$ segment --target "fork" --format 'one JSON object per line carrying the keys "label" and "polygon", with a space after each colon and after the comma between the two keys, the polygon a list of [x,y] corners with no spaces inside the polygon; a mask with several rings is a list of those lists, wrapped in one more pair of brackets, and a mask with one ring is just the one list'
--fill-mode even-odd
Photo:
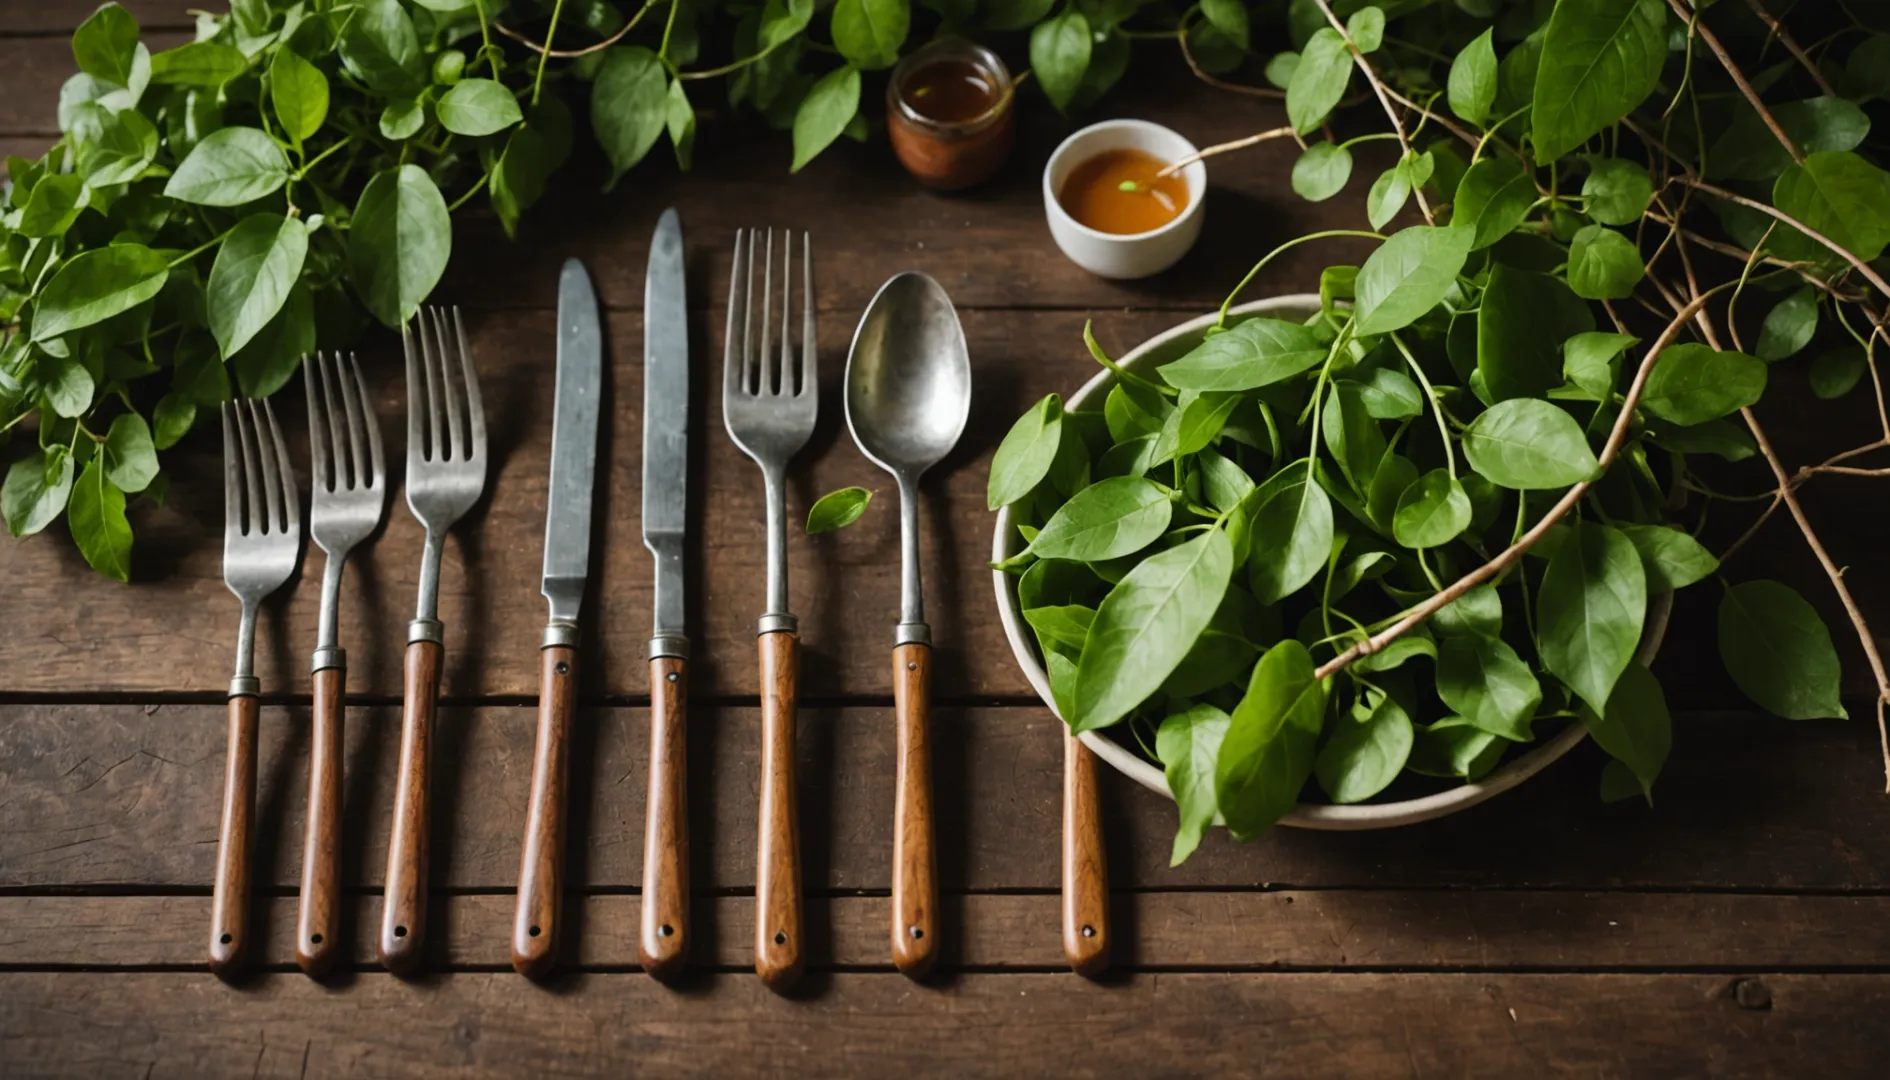
{"label": "fork", "polygon": [[211,970],[223,975],[232,971],[244,953],[248,930],[249,858],[255,785],[260,684],[253,669],[255,619],[260,602],[284,583],[299,563],[301,544],[298,495],[284,440],[268,403],[243,400],[223,404],[226,511],[224,575],[226,585],[242,603],[235,664],[228,697],[228,748],[209,952]]}
{"label": "fork", "polygon": [[303,362],[312,468],[310,534],[326,554],[316,648],[313,655],[313,706],[309,796],[296,952],[297,964],[313,977],[330,969],[337,950],[338,894],[346,656],[338,640],[338,599],[343,569],[350,550],[372,532],[380,522],[385,506],[385,467],[380,428],[355,356],[317,353]]}
{"label": "fork", "polygon": [[802,928],[795,763],[798,652],[797,619],[790,613],[785,544],[784,474],[789,459],[805,445],[817,421],[817,345],[809,237],[802,233],[802,329],[798,361],[790,334],[793,279],[792,232],[784,232],[779,362],[771,361],[773,230],[768,230],[764,253],[759,342],[753,333],[755,229],[737,233],[726,336],[723,399],[724,422],[732,441],[760,467],[764,481],[767,539],[767,606],[758,627],[763,736],[755,940],[757,974],[775,991],[787,990],[802,970]]}
{"label": "fork", "polygon": [[403,331],[408,399],[406,483],[408,507],[426,529],[416,616],[409,626],[405,664],[401,746],[378,953],[384,967],[398,973],[410,972],[418,962],[424,937],[427,894],[428,789],[430,752],[443,658],[442,625],[436,614],[439,571],[444,535],[482,494],[487,465],[487,434],[477,378],[458,309],[423,308]]}

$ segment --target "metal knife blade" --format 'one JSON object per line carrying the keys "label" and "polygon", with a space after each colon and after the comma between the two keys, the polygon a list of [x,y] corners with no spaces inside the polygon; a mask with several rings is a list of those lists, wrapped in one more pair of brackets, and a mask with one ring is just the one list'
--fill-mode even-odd
{"label": "metal knife blade", "polygon": [[574,629],[587,573],[597,432],[601,392],[602,336],[595,293],[584,265],[576,259],[568,259],[562,269],[559,288],[554,421],[543,569],[543,592],[549,602],[551,626]]}
{"label": "metal knife blade", "polygon": [[688,656],[683,609],[683,549],[686,532],[687,438],[689,407],[688,346],[682,236],[677,212],[672,208],[663,212],[655,231],[648,262],[644,304],[645,334],[643,484],[642,522],[644,543],[655,559],[654,631],[650,647],[650,656]]}

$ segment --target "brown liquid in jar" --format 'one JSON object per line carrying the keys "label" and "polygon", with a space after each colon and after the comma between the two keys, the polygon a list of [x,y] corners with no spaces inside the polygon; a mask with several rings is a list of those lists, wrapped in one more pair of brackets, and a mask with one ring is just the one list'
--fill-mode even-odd
{"label": "brown liquid in jar", "polygon": [[1186,209],[1190,198],[1187,184],[1181,175],[1157,176],[1168,163],[1140,149],[1122,148],[1101,151],[1075,166],[1058,192],[1058,203],[1079,223],[1097,231],[1119,235],[1129,235],[1153,231],[1173,221]]}
{"label": "brown liquid in jar", "polygon": [[1009,75],[996,55],[976,46],[950,42],[932,45],[902,61],[889,82],[886,95],[889,138],[896,155],[909,173],[929,187],[945,191],[965,188],[992,176],[1003,164],[1013,143],[1013,97]]}
{"label": "brown liquid in jar", "polygon": [[987,73],[972,63],[960,60],[941,60],[922,67],[909,76],[903,89],[903,98],[917,112],[928,119],[947,124],[964,123],[981,117],[997,100],[997,91]]}

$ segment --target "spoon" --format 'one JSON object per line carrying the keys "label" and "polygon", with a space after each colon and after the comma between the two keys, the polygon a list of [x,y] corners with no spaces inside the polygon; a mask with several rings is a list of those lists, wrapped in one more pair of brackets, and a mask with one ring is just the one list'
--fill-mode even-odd
{"label": "spoon", "polygon": [[900,492],[902,568],[901,616],[895,634],[893,661],[897,762],[892,898],[892,952],[895,965],[908,977],[919,978],[930,968],[938,953],[936,871],[932,828],[928,708],[931,631],[924,618],[920,576],[918,480],[953,448],[967,423],[971,391],[969,357],[961,325],[949,297],[935,279],[911,271],[891,278],[879,289],[856,330],[845,374],[845,409],[849,428],[865,456],[894,476]]}

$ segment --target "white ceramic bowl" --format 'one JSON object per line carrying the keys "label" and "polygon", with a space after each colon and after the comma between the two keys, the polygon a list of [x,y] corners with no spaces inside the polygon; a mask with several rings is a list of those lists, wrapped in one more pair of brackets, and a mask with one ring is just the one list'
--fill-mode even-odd
{"label": "white ceramic bowl", "polygon": [[1196,147],[1173,130],[1148,121],[1121,118],[1090,125],[1067,137],[1050,156],[1043,173],[1043,195],[1046,215],[1053,238],[1065,254],[1080,267],[1105,278],[1130,279],[1151,276],[1174,265],[1193,246],[1201,231],[1206,191],[1205,164],[1197,160],[1180,170],[1188,189],[1189,202],[1178,217],[1160,228],[1139,234],[1112,234],[1093,229],[1076,221],[1062,206],[1057,196],[1073,168],[1102,151],[1130,148],[1141,150],[1170,163],[1196,154]]}
{"label": "white ceramic bowl", "polygon": [[[1551,738],[1499,766],[1482,779],[1419,798],[1393,802],[1344,805],[1304,803],[1281,819],[1281,824],[1312,829],[1348,831],[1402,826],[1442,817],[1475,805],[1522,783],[1567,753],[1587,735],[1584,726],[1573,723]],[[1001,621],[1016,660],[1039,697],[1055,712],[1048,677],[1017,602],[1015,575],[992,572]],[[1211,314],[1189,321],[1153,337],[1119,359],[1122,366],[1135,371],[1169,362],[1193,348],[1216,317]],[[1101,731],[1082,733],[1081,740],[1112,766],[1153,791],[1171,798],[1161,769]],[[1317,295],[1297,294],[1252,302],[1233,309],[1236,316],[1265,315],[1299,321],[1318,309]],[[1644,664],[1651,663],[1665,632],[1672,605],[1670,592],[1652,598],[1638,658]],[[1064,403],[1065,410],[1078,410],[1100,402],[1116,382],[1112,372],[1100,371]],[[991,558],[997,563],[1015,554],[1018,539],[1009,507],[998,514]]]}

